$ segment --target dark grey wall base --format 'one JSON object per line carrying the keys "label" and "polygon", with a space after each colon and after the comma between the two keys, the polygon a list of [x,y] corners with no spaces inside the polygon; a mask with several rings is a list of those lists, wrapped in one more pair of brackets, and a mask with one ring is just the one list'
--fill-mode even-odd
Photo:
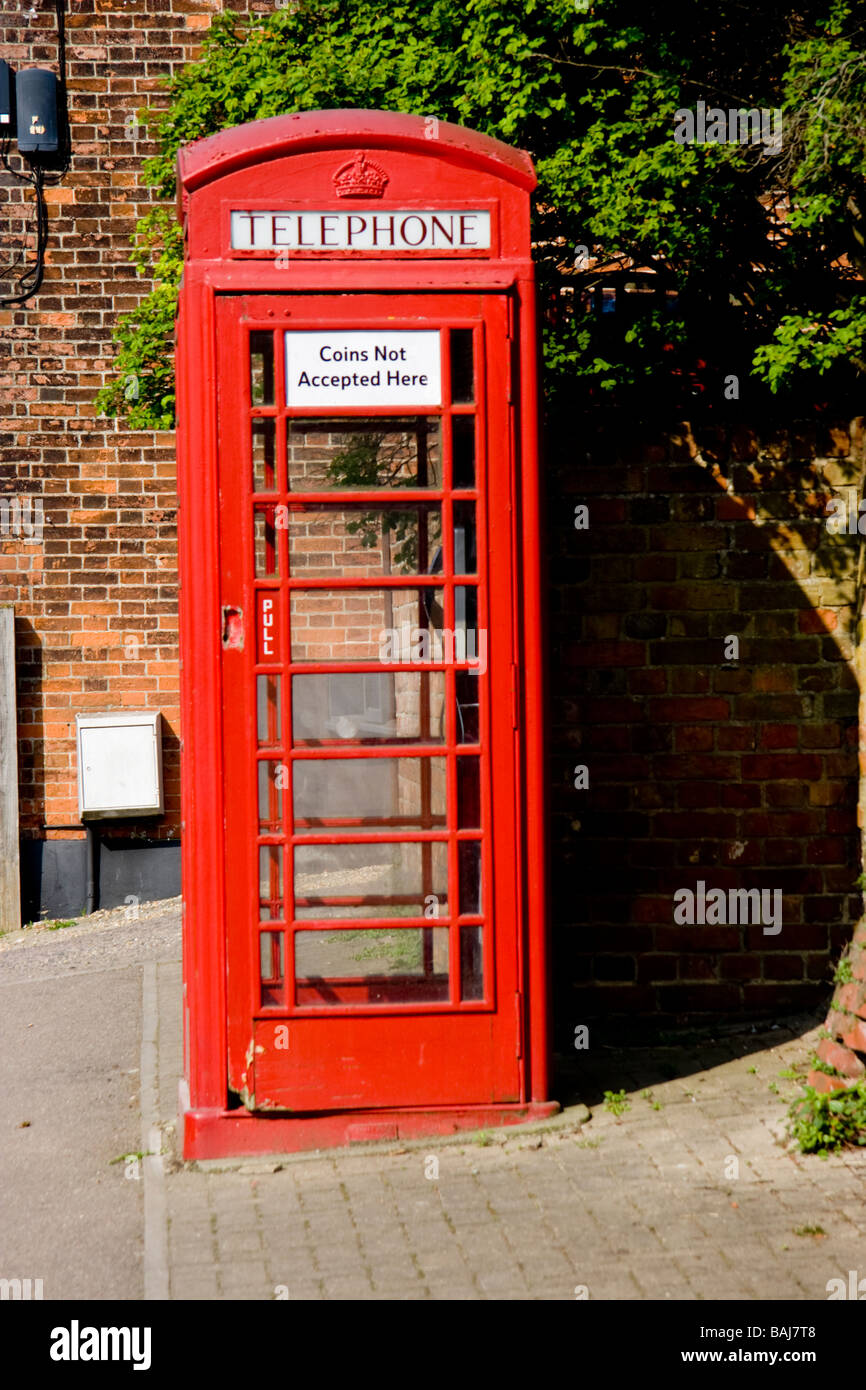
{"label": "dark grey wall base", "polygon": [[[180,841],[144,841],[114,839],[98,840],[96,851],[98,884],[96,907],[106,909],[124,905],[126,898],[134,895],[142,902],[177,896],[181,892]],[[79,916],[86,909],[87,847],[85,840],[41,841],[23,840],[21,844],[22,921]]]}
{"label": "dark grey wall base", "polygon": [[82,912],[85,902],[87,861],[85,841],[67,840],[50,841],[23,840],[20,845],[21,893],[22,919],[24,923],[45,918],[74,916]]}
{"label": "dark grey wall base", "polygon": [[123,905],[127,895],[136,895],[142,902],[173,897],[181,894],[181,864],[180,841],[127,842],[116,840],[101,841],[99,849],[99,908],[109,908]]}

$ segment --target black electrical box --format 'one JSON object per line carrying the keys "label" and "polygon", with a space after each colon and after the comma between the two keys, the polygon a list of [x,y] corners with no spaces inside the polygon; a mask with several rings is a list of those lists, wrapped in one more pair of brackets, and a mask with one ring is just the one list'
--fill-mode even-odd
{"label": "black electrical box", "polygon": [[0,140],[8,138],[15,133],[15,75],[8,63],[0,58]]}
{"label": "black electrical box", "polygon": [[16,100],[18,135],[18,149],[22,154],[45,153],[56,153],[59,147],[58,130],[58,82],[55,74],[49,69],[32,68],[18,71],[16,78]]}

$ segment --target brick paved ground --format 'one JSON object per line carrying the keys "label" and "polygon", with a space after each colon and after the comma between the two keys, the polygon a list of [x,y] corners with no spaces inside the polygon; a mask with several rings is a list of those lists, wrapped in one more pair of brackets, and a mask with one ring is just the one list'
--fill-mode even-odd
{"label": "brick paved ground", "polygon": [[[166,1216],[169,1288],[173,1299],[556,1299],[641,1299],[826,1300],[828,1279],[866,1276],[866,1152],[821,1159],[795,1155],[780,1142],[786,1103],[798,1084],[780,1071],[804,1070],[817,1040],[813,1020],[798,1020],[766,1033],[733,1032],[720,1042],[679,1038],[679,1045],[615,1050],[593,1039],[590,1052],[575,1053],[560,1099],[587,1102],[593,1117],[581,1126],[577,1104],[548,1129],[513,1129],[471,1139],[359,1148],[325,1155],[194,1166],[166,1159]],[[56,1022],[65,1048],[75,1030],[74,1009],[92,1014],[94,974],[99,981],[101,1049],[85,1078],[91,1094],[105,1093],[103,1126],[81,1106],[79,1134],[47,1091],[29,1129],[17,1128],[22,1106],[4,1106],[9,1146],[38,1140],[41,1152],[66,1154],[61,1176],[42,1186],[40,1202],[56,1228],[87,1217],[86,1177],[111,1221],[93,1221],[99,1236],[99,1278],[86,1285],[90,1297],[140,1297],[137,1183],[127,1183],[116,1155],[137,1145],[139,1099],[109,1084],[124,1046],[134,1059],[140,1027],[136,993],[155,974],[160,1073],[150,1085],[170,1144],[180,1069],[180,972],[177,904],[142,909],[141,921],[110,913],[66,931],[12,934],[0,943],[9,1062],[34,1045],[26,990],[65,991],[70,1006],[62,1016],[53,1005],[39,1016],[46,1031]],[[1,1245],[11,1274],[46,1274],[46,1297],[82,1296],[69,1245],[40,1236],[27,1168],[11,1161]],[[151,1227],[144,1241],[145,1289],[159,1273],[160,1242]],[[631,1107],[618,1118],[604,1109],[604,1090],[626,1090]],[[128,1088],[135,1092],[138,1067],[131,1068]]]}
{"label": "brick paved ground", "polygon": [[[577,1091],[593,1105],[591,1122],[577,1127],[568,1111],[563,1126],[540,1132],[503,1131],[474,1140],[381,1146],[355,1151],[279,1160],[177,1167],[167,1177],[171,1295],[176,1299],[574,1299],[582,1294],[591,1299],[827,1299],[827,1280],[866,1267],[866,1153],[821,1159],[793,1155],[781,1142],[785,1102],[798,1085],[777,1073],[806,1065],[817,1031],[805,1021],[764,1034],[734,1034],[726,1042],[582,1054]],[[176,1075],[178,967],[160,964],[161,1052],[165,1068]],[[632,1108],[618,1118],[603,1109],[603,1091],[625,1088]]]}

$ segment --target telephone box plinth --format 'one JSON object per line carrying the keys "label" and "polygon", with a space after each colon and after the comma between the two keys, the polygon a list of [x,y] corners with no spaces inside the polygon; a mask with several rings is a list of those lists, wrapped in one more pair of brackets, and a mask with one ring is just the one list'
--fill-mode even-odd
{"label": "telephone box plinth", "polygon": [[535,314],[528,203],[536,178],[526,154],[437,119],[361,110],[288,115],[232,129],[180,151],[179,184],[186,253],[178,326],[183,802],[185,1084],[181,1085],[184,1156],[202,1158],[444,1133],[547,1116],[559,1107],[549,1099]]}

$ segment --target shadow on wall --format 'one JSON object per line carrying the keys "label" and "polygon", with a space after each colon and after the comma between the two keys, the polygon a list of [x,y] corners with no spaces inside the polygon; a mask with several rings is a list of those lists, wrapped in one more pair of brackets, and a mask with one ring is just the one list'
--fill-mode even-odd
{"label": "shadow on wall", "polygon": [[[856,635],[859,584],[857,518],[864,450],[862,421],[847,427],[809,424],[760,437],[750,428],[694,430],[687,425],[653,440],[595,427],[583,434],[585,454],[576,461],[549,445],[553,944],[556,1041],[562,1053],[573,1052],[575,1027],[597,1020],[597,1032],[623,1039],[632,1031],[735,1017],[761,1018],[816,1008],[828,999],[833,962],[852,935],[862,904],[856,881],[859,872]],[[778,921],[765,915],[730,890],[762,890],[765,908],[778,904]],[[838,530],[834,497],[853,505],[853,530]]]}

